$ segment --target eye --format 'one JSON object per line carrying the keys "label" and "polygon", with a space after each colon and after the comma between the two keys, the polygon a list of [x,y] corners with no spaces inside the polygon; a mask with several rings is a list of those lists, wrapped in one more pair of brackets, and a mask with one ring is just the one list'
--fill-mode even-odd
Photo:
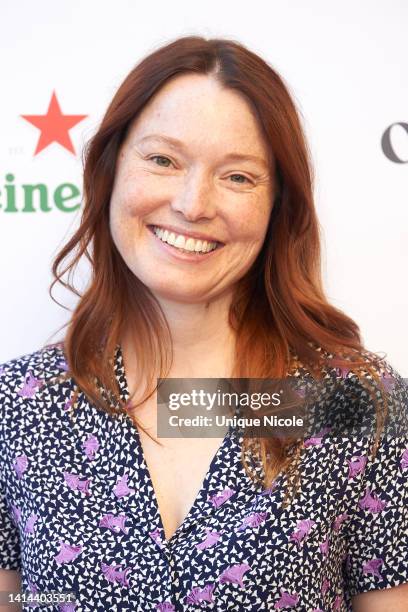
{"label": "eye", "polygon": [[[158,155],[154,155],[147,159],[151,160],[155,160],[153,159],[159,160],[155,163],[157,163],[157,165],[164,167],[168,167],[168,165],[172,163],[170,159],[164,156]],[[169,162],[169,164],[165,163],[161,163],[162,161],[167,162]]]}
{"label": "eye", "polygon": [[[232,182],[235,182],[243,184],[247,183],[251,183],[251,181],[245,176],[241,174],[234,174],[229,176],[229,178],[238,177],[239,180],[235,180]],[[244,180],[241,180],[242,179]]]}

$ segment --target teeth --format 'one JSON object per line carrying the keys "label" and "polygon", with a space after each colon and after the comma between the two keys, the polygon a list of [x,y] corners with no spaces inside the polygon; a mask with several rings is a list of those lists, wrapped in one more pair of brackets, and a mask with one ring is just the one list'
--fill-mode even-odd
{"label": "teeth", "polygon": [[168,243],[171,245],[174,245],[175,243],[176,238],[174,233],[169,233],[168,237],[166,241]]}
{"label": "teeth", "polygon": [[206,253],[215,249],[218,243],[199,240],[182,235],[177,235],[172,232],[170,232],[154,226],[153,230],[156,236],[161,240],[181,250],[191,252]]}
{"label": "teeth", "polygon": [[188,238],[188,239],[185,243],[185,249],[189,251],[195,251],[195,243],[194,239],[190,238]]}
{"label": "teeth", "polygon": [[174,246],[178,248],[184,249],[185,244],[185,240],[184,236],[180,235],[178,235],[175,241],[173,246]]}

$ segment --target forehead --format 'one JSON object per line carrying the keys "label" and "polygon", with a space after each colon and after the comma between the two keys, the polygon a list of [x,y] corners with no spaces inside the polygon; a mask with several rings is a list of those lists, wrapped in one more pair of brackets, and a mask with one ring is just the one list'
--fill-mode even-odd
{"label": "forehead", "polygon": [[145,106],[129,127],[128,138],[141,139],[152,133],[161,133],[192,145],[209,145],[236,150],[242,148],[264,154],[265,158],[269,158],[269,149],[255,112],[243,94],[225,87],[209,75],[198,75],[184,74],[173,78],[164,85]]}

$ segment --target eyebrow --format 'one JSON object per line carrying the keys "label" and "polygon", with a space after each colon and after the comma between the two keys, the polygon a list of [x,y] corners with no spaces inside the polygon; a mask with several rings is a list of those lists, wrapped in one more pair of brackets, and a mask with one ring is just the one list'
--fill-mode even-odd
{"label": "eyebrow", "polygon": [[[175,138],[158,134],[149,134],[140,139],[139,143],[149,140],[153,140],[165,143],[172,148],[182,150],[186,148],[183,142]],[[260,164],[266,168],[269,168],[267,161],[260,157],[256,155],[232,152],[223,157],[225,161],[253,161]]]}

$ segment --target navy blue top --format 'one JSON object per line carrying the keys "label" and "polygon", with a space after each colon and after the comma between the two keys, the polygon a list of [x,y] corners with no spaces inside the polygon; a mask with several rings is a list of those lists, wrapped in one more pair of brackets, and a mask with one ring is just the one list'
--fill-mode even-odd
{"label": "navy blue top", "polygon": [[[75,386],[72,378],[47,386],[43,383],[67,369],[61,346],[51,346],[5,363],[0,370],[1,429],[0,434],[0,568],[21,570],[23,590],[35,593],[76,592],[76,603],[49,603],[40,610],[104,612],[108,610],[169,612],[187,610],[246,611],[282,610],[311,611],[351,610],[351,596],[364,591],[389,588],[408,582],[408,435],[383,439],[374,461],[369,455],[370,446],[368,438],[332,438],[327,433],[305,441],[300,467],[302,480],[301,490],[290,506],[282,508],[284,476],[280,473],[269,490],[264,491],[247,476],[241,462],[241,434],[231,428],[216,453],[190,511],[170,540],[166,541],[156,499],[137,430],[128,414],[109,415],[92,405],[81,392],[76,408],[71,405]],[[408,391],[402,378],[384,361],[386,370],[396,382],[390,393],[407,407]],[[120,346],[115,355],[115,371],[125,402],[129,397]],[[361,386],[360,402],[366,397]]]}

